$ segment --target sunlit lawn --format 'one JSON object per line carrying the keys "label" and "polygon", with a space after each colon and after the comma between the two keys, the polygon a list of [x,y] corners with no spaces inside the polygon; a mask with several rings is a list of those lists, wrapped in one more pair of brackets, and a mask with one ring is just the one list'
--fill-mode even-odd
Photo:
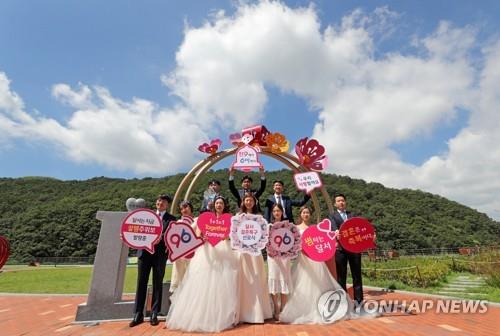
{"label": "sunlit lawn", "polygon": [[[92,266],[83,267],[73,266],[49,266],[33,267],[10,265],[6,265],[0,275],[0,293],[36,293],[59,294],[87,294],[90,286],[92,271]],[[368,286],[372,286],[418,292],[437,294],[447,282],[451,282],[455,278],[460,275],[468,274],[474,277],[474,275],[467,273],[461,273],[451,272],[447,277],[447,281],[433,287],[420,288],[408,286],[400,281],[394,280],[371,279],[367,277],[363,277],[363,283]],[[469,290],[469,294],[463,297],[474,299],[484,299],[494,302],[500,302],[500,288],[484,285],[483,286]],[[136,288],[137,265],[129,265],[126,270],[124,289],[123,293],[134,293]],[[171,274],[171,265],[167,265],[164,281],[169,281]],[[488,295],[475,295],[472,293],[484,293]],[[150,277],[150,284],[152,279],[152,274]],[[348,283],[351,280],[349,276]]]}
{"label": "sunlit lawn", "polygon": [[[9,266],[4,269],[0,276],[0,293],[38,293],[61,294],[87,294],[89,290],[92,273],[92,267],[74,267],[70,266],[44,267],[23,267]],[[137,275],[137,265],[127,267],[125,276],[124,293],[131,293],[135,292]],[[171,266],[167,266],[165,280],[170,279],[171,270]],[[152,273],[149,280],[152,281]]]}

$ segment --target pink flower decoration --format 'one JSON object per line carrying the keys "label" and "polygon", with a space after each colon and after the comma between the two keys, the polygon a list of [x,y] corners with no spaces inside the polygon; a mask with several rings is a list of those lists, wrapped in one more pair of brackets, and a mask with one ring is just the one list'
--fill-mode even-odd
{"label": "pink flower decoration", "polygon": [[326,168],[327,162],[327,156],[323,153],[325,153],[325,149],[317,140],[313,139],[308,140],[307,136],[306,138],[300,139],[295,146],[295,150],[298,157],[300,163],[306,167],[315,170],[322,170]]}

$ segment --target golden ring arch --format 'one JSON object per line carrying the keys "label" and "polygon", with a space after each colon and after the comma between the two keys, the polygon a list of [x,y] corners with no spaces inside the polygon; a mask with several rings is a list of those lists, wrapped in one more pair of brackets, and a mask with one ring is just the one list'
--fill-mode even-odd
{"label": "golden ring arch", "polygon": [[[238,148],[237,146],[236,148],[227,149],[211,155],[197,163],[186,175],[181,182],[177,189],[172,202],[170,214],[171,213],[175,215],[178,209],[178,203],[183,199],[188,200],[199,178],[209,169],[218,162],[229,156],[234,155]],[[307,172],[312,170],[302,165],[297,158],[286,152],[280,153],[273,152],[267,147],[261,147],[261,154],[268,156],[277,160],[289,167],[294,172]],[[313,205],[316,215],[317,222],[321,221],[321,213],[318,199],[314,189],[311,194]],[[325,186],[321,186],[320,191],[327,204],[329,213],[333,211],[333,206],[329,195],[326,190]],[[184,193],[183,198],[181,195]]]}

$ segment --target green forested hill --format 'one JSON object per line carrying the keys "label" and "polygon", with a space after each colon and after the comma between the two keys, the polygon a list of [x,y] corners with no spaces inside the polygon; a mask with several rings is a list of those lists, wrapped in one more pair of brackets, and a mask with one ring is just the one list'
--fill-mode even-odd
{"label": "green forested hill", "polygon": [[[179,174],[165,178],[117,179],[100,177],[84,181],[62,181],[44,177],[0,178],[0,234],[8,238],[12,246],[12,258],[22,262],[36,257],[55,256],[89,256],[94,255],[101,223],[94,218],[97,210],[125,211],[125,202],[128,197],[144,198],[152,208],[157,194],[166,193],[173,195],[184,174]],[[477,211],[439,196],[414,190],[400,190],[387,188],[377,183],[367,183],[362,180],[328,174],[322,174],[323,181],[331,195],[337,191],[347,194],[349,207],[354,213],[369,218],[377,229],[377,244],[382,248],[407,249],[433,247],[450,247],[494,244],[500,240],[500,223]],[[192,199],[195,208],[200,206],[203,192],[209,179],[215,178],[221,180],[223,193],[229,196],[227,180],[228,170],[219,170],[207,173],[196,186]],[[268,184],[267,191],[262,197],[261,201],[272,192],[271,182],[277,178],[285,182],[287,194],[293,197],[302,197],[293,184],[291,171],[286,170],[267,173]],[[326,216],[326,204],[320,199],[322,206],[322,216]],[[258,184],[258,175],[254,177]]]}

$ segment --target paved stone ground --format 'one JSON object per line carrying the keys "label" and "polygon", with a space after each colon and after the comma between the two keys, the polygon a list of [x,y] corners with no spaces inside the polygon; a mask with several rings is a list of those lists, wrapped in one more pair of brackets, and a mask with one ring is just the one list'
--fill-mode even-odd
{"label": "paved stone ground", "polygon": [[[433,309],[413,315],[401,313],[369,320],[358,320],[344,321],[331,325],[324,326],[314,325],[293,325],[277,324],[271,321],[263,325],[253,325],[245,324],[220,334],[239,336],[278,336],[293,335],[297,336],[356,335],[494,335],[500,335],[500,307],[490,305],[487,312],[482,314],[450,313],[438,313]],[[128,327],[128,321],[105,322],[92,326],[73,324],[77,305],[86,301],[86,296],[28,295],[0,295],[0,336],[29,335],[84,335],[89,336],[112,335],[139,335],[143,336],[152,335],[159,336],[184,335],[188,334],[165,329],[163,323],[155,327],[150,326],[147,322],[133,328]],[[416,299],[420,301],[430,298],[399,293],[389,293],[372,290],[365,292],[367,299],[382,300],[397,299],[401,301]],[[433,302],[437,304],[434,297]]]}

